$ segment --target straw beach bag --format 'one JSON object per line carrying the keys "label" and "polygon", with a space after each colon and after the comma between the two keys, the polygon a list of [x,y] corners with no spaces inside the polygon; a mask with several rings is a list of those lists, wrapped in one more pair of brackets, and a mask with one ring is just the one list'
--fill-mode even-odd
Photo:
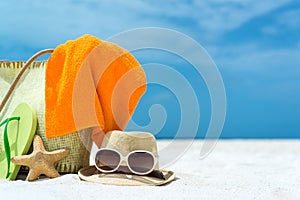
{"label": "straw beach bag", "polygon": [[[38,122],[36,134],[38,134],[43,140],[46,150],[51,151],[59,149],[66,148],[70,150],[70,155],[56,163],[55,166],[58,171],[62,173],[76,173],[83,167],[89,166],[89,157],[92,144],[91,135],[92,129],[86,129],[60,137],[48,139],[45,134],[44,120],[45,108],[45,73],[46,61],[33,62],[35,59],[41,55],[46,53],[50,53],[54,50],[44,50],[35,55],[26,62],[16,62],[0,61],[0,121],[4,119],[10,115],[15,107],[21,102],[25,102],[31,105],[36,111]],[[2,139],[1,132],[0,134]]]}

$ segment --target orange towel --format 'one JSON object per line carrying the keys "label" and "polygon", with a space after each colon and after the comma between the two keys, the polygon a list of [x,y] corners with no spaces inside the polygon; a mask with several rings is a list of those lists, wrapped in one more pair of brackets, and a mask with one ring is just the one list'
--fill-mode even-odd
{"label": "orange towel", "polygon": [[102,41],[90,35],[85,35],[75,40],[70,41],[57,47],[52,54],[47,63],[46,72],[45,99],[45,124],[46,136],[50,138],[61,136],[86,128],[94,127],[94,131],[99,137],[93,137],[97,145],[101,146],[101,139],[100,135],[112,130],[123,130],[127,124],[140,98],[144,93],[146,89],[146,80],[144,72],[137,60],[127,51],[113,43]]}

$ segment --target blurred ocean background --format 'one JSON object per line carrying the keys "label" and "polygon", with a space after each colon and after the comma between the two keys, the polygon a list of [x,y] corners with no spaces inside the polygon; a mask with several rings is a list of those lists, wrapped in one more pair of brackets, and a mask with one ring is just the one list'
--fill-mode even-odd
{"label": "blurred ocean background", "polygon": [[[300,2],[296,0],[268,0],[264,1],[238,0],[221,1],[217,0],[205,1],[190,0],[164,1],[148,1],[68,0],[39,1],[35,0],[11,0],[9,1],[0,1],[0,60],[26,60],[38,51],[47,48],[54,48],[58,45],[87,33],[105,40],[124,31],[136,28],[151,27],[160,27],[176,30],[192,38],[205,48],[216,64],[223,79],[227,98],[227,112],[221,138],[300,138]],[[154,133],[158,138],[175,138],[181,119],[180,103],[174,94],[167,88],[156,85],[149,85],[148,90],[141,100],[133,117],[133,121],[142,127],[151,124],[151,116],[156,119],[160,119],[162,113],[166,113],[166,121],[161,123],[162,127],[149,126],[149,131]],[[182,74],[191,84],[199,101],[200,115],[199,128],[196,134],[197,138],[204,138],[211,118],[211,108],[210,95],[201,76],[196,74],[192,66],[178,57],[167,52],[151,50],[145,50],[133,53],[141,64],[156,63],[166,65]],[[189,124],[184,124],[184,132],[180,135],[187,138],[192,136]],[[149,115],[149,111],[152,106],[158,104],[163,107],[165,111],[158,110],[153,115]],[[176,85],[180,89],[181,83]]]}

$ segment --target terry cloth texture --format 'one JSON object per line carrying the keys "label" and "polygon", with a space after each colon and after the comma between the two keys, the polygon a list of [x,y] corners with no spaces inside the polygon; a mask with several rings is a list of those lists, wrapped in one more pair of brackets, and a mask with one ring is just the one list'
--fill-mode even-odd
{"label": "terry cloth texture", "polygon": [[95,130],[105,133],[111,130],[123,130],[127,124],[135,109],[141,96],[143,95],[146,89],[146,80],[144,72],[137,60],[126,50],[112,43],[99,40],[95,37],[89,35],[85,35],[77,39],[69,41],[57,47],[52,54],[47,63],[46,72],[45,99],[45,127],[47,137],[52,138],[66,135],[73,132],[87,128],[95,127]]}
{"label": "terry cloth texture", "polygon": [[[36,62],[32,63],[20,80],[16,88],[0,115],[0,121],[2,121],[11,115],[11,114],[17,105],[23,102],[30,104],[36,112],[38,121],[36,134],[40,135],[47,151],[52,151],[65,148],[70,149],[70,155],[63,159],[55,163],[55,166],[58,171],[62,173],[75,173],[83,167],[89,166],[90,152],[92,145],[91,137],[92,129],[85,129],[78,132],[74,132],[64,136],[55,138],[47,138],[45,134],[44,120],[45,118],[45,104],[44,99],[45,91],[44,93],[45,85],[45,71],[46,61]],[[26,62],[7,62],[0,62],[0,103],[3,99],[5,94],[6,94],[14,79]],[[3,129],[0,129],[0,147],[2,148]]]}

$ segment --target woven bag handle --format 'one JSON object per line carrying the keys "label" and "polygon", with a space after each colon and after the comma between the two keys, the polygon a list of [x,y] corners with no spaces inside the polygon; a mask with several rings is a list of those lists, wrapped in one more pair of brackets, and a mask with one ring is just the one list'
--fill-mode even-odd
{"label": "woven bag handle", "polygon": [[46,49],[38,52],[29,59],[26,62],[20,71],[15,78],[12,84],[9,89],[0,105],[0,114],[6,104],[8,100],[12,94],[19,81],[24,73],[28,68],[32,62],[33,62],[39,57],[45,54],[51,53],[55,50],[51,49]]}

